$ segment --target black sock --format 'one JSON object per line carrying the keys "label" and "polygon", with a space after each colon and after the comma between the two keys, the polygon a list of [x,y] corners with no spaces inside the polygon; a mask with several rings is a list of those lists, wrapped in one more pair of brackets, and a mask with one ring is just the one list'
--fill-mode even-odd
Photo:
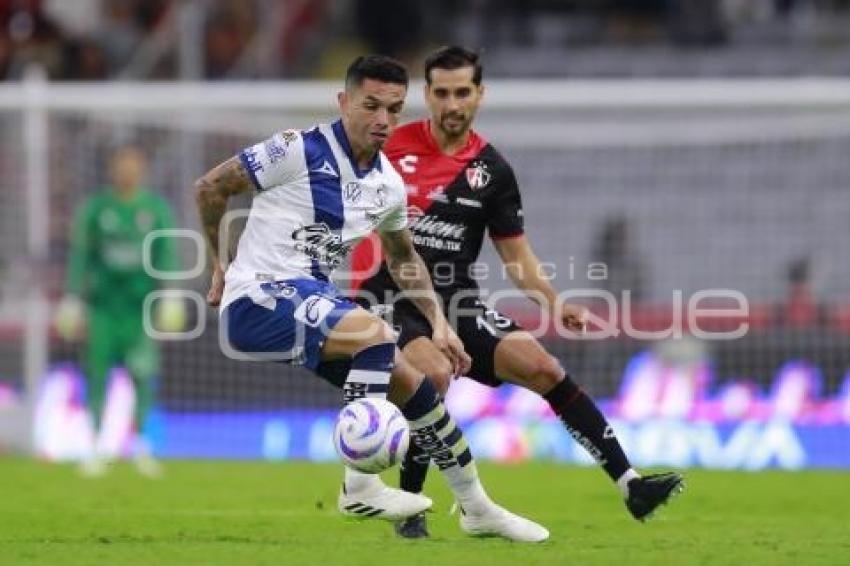
{"label": "black sock", "polygon": [[[427,453],[415,442],[411,441],[407,452],[400,468],[400,488],[405,491],[413,493],[421,493],[427,475],[430,459]],[[429,410],[434,401],[435,396],[426,385],[425,389],[421,387],[407,405],[408,413],[412,407],[417,407],[417,412],[422,413]]]}
{"label": "black sock", "polygon": [[361,398],[370,397],[386,398],[388,392],[390,377],[394,364],[394,359],[396,348],[395,343],[379,343],[362,349],[353,355],[351,359],[349,372],[343,385],[343,394],[344,404]]}
{"label": "black sock", "polygon": [[413,493],[421,493],[427,476],[430,459],[426,453],[416,444],[411,442],[400,468],[400,488],[405,491]]}
{"label": "black sock", "polygon": [[590,397],[585,394],[567,375],[564,380],[543,396],[561,420],[572,437],[589,452],[599,465],[603,467],[612,480],[616,482],[631,466],[607,420]]}

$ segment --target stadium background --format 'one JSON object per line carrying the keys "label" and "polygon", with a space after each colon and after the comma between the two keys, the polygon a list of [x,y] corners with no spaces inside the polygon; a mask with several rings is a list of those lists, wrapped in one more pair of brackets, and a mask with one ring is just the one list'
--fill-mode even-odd
{"label": "stadium background", "polygon": [[[109,148],[125,140],[142,144],[152,160],[148,185],[169,198],[183,228],[198,228],[191,187],[196,177],[240,148],[283,127],[304,127],[333,115],[338,78],[354,52],[378,50],[407,60],[416,76],[427,48],[454,41],[484,48],[487,95],[477,126],[514,165],[521,184],[530,239],[542,259],[556,266],[556,287],[632,290],[632,325],[647,332],[667,329],[680,290],[685,301],[703,289],[735,289],[748,299],[748,315],[730,313],[705,325],[717,331],[749,324],[747,336],[734,340],[641,340],[623,336],[599,341],[565,341],[549,332],[544,341],[585,388],[600,399],[637,463],[730,468],[850,467],[850,304],[847,254],[850,174],[850,12],[847,1],[630,1],[448,2],[150,1],[20,2],[0,1],[0,74],[0,184],[0,442],[9,449],[32,447],[44,458],[73,458],[82,429],[77,347],[60,342],[50,325],[50,310],[60,297],[72,207],[105,180],[104,163]],[[159,454],[169,457],[333,459],[327,440],[339,393],[296,368],[229,361],[220,353],[215,317],[208,313],[200,337],[167,341],[155,423]],[[517,389],[479,390],[463,379],[449,399],[479,456],[509,460],[536,458],[589,463],[539,401]],[[536,312],[521,300],[508,299],[498,306],[534,327]],[[481,285],[495,291],[509,288],[489,247],[484,254],[493,274]],[[411,88],[407,118],[421,117],[424,111],[418,82]],[[611,276],[604,282],[585,276],[592,262],[606,262]],[[180,283],[188,294],[205,292],[206,278],[195,276]],[[113,403],[119,411],[129,392],[118,371]],[[182,240],[186,269],[200,259],[190,240]]]}

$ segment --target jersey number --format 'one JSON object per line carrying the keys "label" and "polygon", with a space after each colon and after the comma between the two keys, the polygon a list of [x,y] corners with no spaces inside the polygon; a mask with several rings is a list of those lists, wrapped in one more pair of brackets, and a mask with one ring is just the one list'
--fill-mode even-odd
{"label": "jersey number", "polygon": [[[503,330],[509,328],[512,320],[493,309],[484,308],[484,315],[478,315],[476,318],[476,324],[478,329],[485,328],[492,336],[497,336],[498,334],[496,329]],[[495,328],[486,320],[490,319]]]}

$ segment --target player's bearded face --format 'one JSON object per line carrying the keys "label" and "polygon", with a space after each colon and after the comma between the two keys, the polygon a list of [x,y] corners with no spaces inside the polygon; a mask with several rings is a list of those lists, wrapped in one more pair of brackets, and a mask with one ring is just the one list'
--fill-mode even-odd
{"label": "player's bearded face", "polygon": [[397,126],[399,121],[407,89],[404,85],[365,79],[362,84],[341,94],[340,104],[347,135],[355,151],[374,154],[381,148]]}
{"label": "player's bearded face", "polygon": [[474,70],[471,66],[456,69],[432,69],[430,73],[430,84],[426,85],[425,97],[430,109],[432,119],[443,133],[450,137],[457,137],[465,134],[470,129],[483,95],[483,88],[472,81]]}

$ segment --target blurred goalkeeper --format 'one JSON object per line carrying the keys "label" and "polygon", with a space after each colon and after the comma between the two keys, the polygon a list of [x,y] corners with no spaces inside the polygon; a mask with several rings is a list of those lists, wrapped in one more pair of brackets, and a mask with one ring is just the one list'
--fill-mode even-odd
{"label": "blurred goalkeeper", "polygon": [[[84,364],[87,381],[87,401],[95,434],[95,442],[88,457],[82,462],[81,471],[86,475],[97,476],[105,473],[107,460],[101,430],[109,371],[116,366],[124,366],[133,380],[136,396],[135,419],[136,436],[132,448],[133,459],[142,474],[154,477],[162,472],[154,457],[151,444],[145,433],[146,420],[154,400],[154,381],[160,370],[160,349],[143,328],[143,307],[146,295],[160,288],[162,282],[145,273],[143,242],[151,231],[174,228],[173,213],[165,200],[141,186],[148,165],[144,154],[135,146],[124,146],[113,152],[109,164],[111,184],[81,204],[75,214],[67,272],[66,293],[56,315],[56,329],[67,340],[79,339],[87,326],[87,345]],[[173,332],[183,329],[185,315],[181,301],[172,299],[161,299],[155,302],[154,326],[160,331]],[[151,247],[151,265],[162,272],[178,270],[178,257],[171,238],[155,238]]]}
{"label": "blurred goalkeeper", "polygon": [[[478,55],[461,47],[445,47],[430,55],[425,62],[425,97],[431,117],[399,127],[386,144],[385,154],[402,175],[408,194],[410,225],[414,246],[429,269],[446,312],[473,361],[467,376],[492,388],[508,381],[540,394],[563,423],[568,433],[589,452],[620,490],[631,515],[642,521],[682,485],[682,477],[672,472],[642,477],[632,468],[605,416],[542,345],[510,318],[483,303],[474,272],[486,231],[489,235],[513,283],[572,332],[585,330],[584,309],[578,306],[559,301],[525,235],[519,186],[509,163],[471,126],[483,97],[482,68]],[[404,299],[388,274],[386,261],[376,270],[379,257],[372,242],[356,249],[352,264],[355,276],[369,274],[365,281],[354,281],[361,300],[374,298],[393,305],[393,322],[400,331],[398,346],[413,365],[426,373],[443,395],[456,372],[448,359],[432,344],[430,324]],[[429,463],[428,457],[411,444],[401,469],[401,488],[408,492],[421,493]],[[424,513],[398,523],[397,534],[407,538],[428,537]]]}

